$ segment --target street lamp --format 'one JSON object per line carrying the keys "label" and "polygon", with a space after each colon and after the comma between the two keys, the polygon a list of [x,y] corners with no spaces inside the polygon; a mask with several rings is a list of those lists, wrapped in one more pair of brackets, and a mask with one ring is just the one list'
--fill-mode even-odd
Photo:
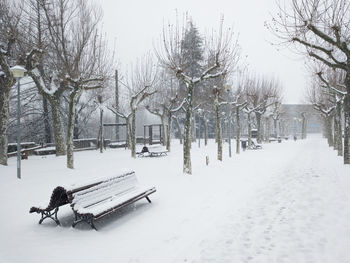
{"label": "street lamp", "polygon": [[227,94],[228,92],[227,101],[227,108],[228,128],[228,134],[229,150],[229,156],[231,159],[232,154],[231,153],[231,117],[230,100],[230,95],[231,87],[232,86],[228,85],[226,87]]}
{"label": "street lamp", "polygon": [[21,177],[21,139],[20,120],[20,79],[25,76],[23,75],[26,71],[24,67],[17,65],[13,67],[12,66],[11,71],[14,77],[16,78],[17,82],[17,178],[20,179]]}

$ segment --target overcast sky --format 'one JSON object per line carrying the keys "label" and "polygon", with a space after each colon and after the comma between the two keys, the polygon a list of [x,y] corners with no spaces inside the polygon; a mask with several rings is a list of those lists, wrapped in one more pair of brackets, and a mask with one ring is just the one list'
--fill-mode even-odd
{"label": "overcast sky", "polygon": [[274,39],[264,26],[264,22],[270,19],[270,14],[276,11],[275,0],[214,0],[210,1],[178,0],[96,0],[102,7],[104,14],[104,29],[108,35],[110,43],[116,42],[116,53],[122,69],[153,48],[153,43],[159,39],[164,23],[176,21],[176,10],[180,15],[186,12],[192,17],[195,24],[202,34],[212,29],[218,29],[221,15],[224,14],[224,23],[226,27],[232,27],[240,34],[239,41],[244,55],[248,56],[249,69],[259,74],[265,74],[278,77],[282,81],[284,88],[284,103],[300,103],[304,101],[303,97],[307,83],[307,73],[300,57],[287,50],[278,51],[268,42]]}

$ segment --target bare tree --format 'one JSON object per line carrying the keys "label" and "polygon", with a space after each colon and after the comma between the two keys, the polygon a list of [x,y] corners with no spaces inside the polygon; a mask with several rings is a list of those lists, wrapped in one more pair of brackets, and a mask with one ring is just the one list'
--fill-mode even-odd
{"label": "bare tree", "polygon": [[[280,120],[281,112],[282,114],[281,107],[281,103],[278,101],[276,101],[274,105],[272,114],[271,116],[273,121],[274,137],[277,138],[280,136],[278,128],[278,121]],[[306,125],[305,123],[305,127],[306,129]]]}
{"label": "bare tree", "polygon": [[[64,0],[53,0],[49,1],[43,0],[27,0],[23,8],[24,14],[23,27],[25,31],[21,34],[29,37],[23,38],[21,42],[23,53],[26,53],[25,59],[26,63],[26,69],[28,74],[34,81],[39,92],[44,97],[44,103],[48,101],[51,106],[54,136],[56,145],[56,156],[66,155],[65,135],[62,117],[61,100],[64,93],[67,89],[64,72],[62,72],[62,62],[58,62],[60,56],[54,51],[58,49],[58,45],[64,41],[61,37],[60,24],[62,29],[68,24],[75,15],[76,10],[73,6],[72,1]],[[44,111],[48,110],[44,105]],[[56,12],[54,15],[49,14]]]}
{"label": "bare tree", "polygon": [[104,82],[108,76],[108,68],[111,62],[110,55],[107,51],[107,44],[102,38],[98,28],[102,17],[101,9],[85,1],[59,0],[53,0],[50,2],[42,0],[42,6],[45,16],[50,40],[55,57],[55,61],[58,66],[56,68],[64,82],[65,90],[69,91],[69,106],[67,132],[67,168],[74,168],[73,149],[73,140],[77,99],[85,91],[104,87]]}
{"label": "bare tree", "polygon": [[272,32],[280,38],[282,43],[291,44],[302,48],[298,51],[308,55],[313,60],[318,61],[331,68],[340,70],[345,72],[344,86],[347,93],[344,97],[344,117],[345,121],[344,134],[344,164],[350,164],[349,142],[350,132],[350,48],[349,44],[350,40],[350,28],[349,24],[350,12],[350,2],[347,0],[293,0],[288,4],[284,5],[280,3],[279,14],[274,17],[270,27]]}
{"label": "bare tree", "polygon": [[236,93],[236,100],[233,104],[235,108],[236,124],[236,154],[239,154],[241,145],[240,146],[241,134],[241,121],[240,117],[241,111],[245,108],[247,103],[244,99],[241,92],[243,91],[239,90]]}
{"label": "bare tree", "polygon": [[[162,66],[166,67],[173,72],[176,76],[186,87],[186,102],[184,105],[186,113],[185,118],[185,131],[183,151],[183,173],[192,174],[191,157],[191,122],[193,114],[194,102],[194,91],[199,84],[209,79],[212,79],[227,74],[230,67],[230,63],[236,62],[238,55],[238,46],[237,41],[233,41],[233,35],[231,31],[227,31],[224,35],[222,32],[222,26],[214,42],[209,46],[210,42],[208,42],[208,50],[207,54],[214,58],[212,64],[198,71],[198,72],[195,76],[191,76],[185,73],[186,57],[183,52],[181,43],[183,35],[179,28],[175,26],[169,26],[169,31],[163,30],[162,41],[161,46],[156,51],[157,56]],[[184,29],[186,33],[186,25]]]}
{"label": "bare tree", "polygon": [[[335,106],[333,115],[334,125],[334,146],[335,150],[338,150],[338,156],[343,156],[343,148],[342,115],[342,111],[343,107],[344,99],[347,93],[345,90],[343,83],[344,79],[344,71],[334,70],[326,70],[324,74],[321,70],[317,74],[319,81],[318,85],[323,88],[322,92],[329,94],[328,102]],[[344,164],[346,161],[344,158]]]}
{"label": "bare tree", "polygon": [[299,115],[301,115],[302,121],[302,126],[301,139],[306,139],[307,133],[307,123],[306,112],[303,112]]}
{"label": "bare tree", "polygon": [[126,111],[122,112],[115,108],[111,110],[120,117],[126,119],[128,126],[129,118],[131,118],[131,126],[130,141],[131,155],[134,159],[136,156],[136,113],[140,105],[149,97],[156,93],[156,90],[151,90],[155,84],[157,80],[157,69],[152,60],[150,54],[148,54],[141,59],[140,59],[132,69],[132,73],[125,83],[119,81],[128,90],[129,96],[129,104]]}
{"label": "bare tree", "polygon": [[324,92],[324,88],[322,88],[316,81],[311,87],[308,92],[309,101],[313,104],[315,110],[316,110],[320,113],[324,120],[325,127],[326,133],[326,137],[328,141],[328,144],[331,148],[334,144],[333,135],[332,124],[332,120],[334,115],[335,107],[334,103],[330,100],[330,95],[328,92]]}
{"label": "bare tree", "polygon": [[[184,106],[185,100],[179,102],[177,93],[173,97],[170,90],[164,90],[157,89],[158,91],[157,93],[159,97],[155,104],[152,108],[150,106],[146,106],[146,109],[151,113],[159,117],[160,117],[164,133],[163,146],[164,144],[169,152],[171,149],[171,129],[175,113],[179,111]],[[165,124],[167,120],[167,125]]]}
{"label": "bare tree", "polygon": [[215,96],[214,99],[214,111],[216,127],[215,131],[216,131],[217,151],[217,159],[222,162],[222,127],[221,112],[220,108],[224,105],[227,105],[227,102],[225,101],[220,100],[220,93],[222,92],[223,88],[217,88],[215,85],[213,91],[213,92]]}
{"label": "bare tree", "polygon": [[281,87],[278,81],[274,79],[261,78],[259,79],[256,78],[251,81],[249,85],[247,85],[246,90],[247,101],[251,111],[255,113],[256,120],[257,124],[257,142],[260,143],[262,142],[262,115],[266,112],[267,108],[275,103],[275,102],[280,100]]}
{"label": "bare tree", "polygon": [[17,39],[18,31],[17,27],[19,21],[18,14],[15,14],[6,0],[0,0],[0,165],[7,165],[8,136],[7,134],[10,114],[9,111],[10,91],[11,87],[15,84],[15,80],[12,73],[10,69],[11,65],[15,60],[13,51],[14,45]]}
{"label": "bare tree", "polygon": [[126,108],[128,107],[124,107],[120,105],[119,104],[118,109],[114,106],[112,107],[108,107],[109,110],[117,116],[125,120],[126,130],[126,147],[129,149],[131,149],[130,124],[130,120],[132,113],[131,111]]}

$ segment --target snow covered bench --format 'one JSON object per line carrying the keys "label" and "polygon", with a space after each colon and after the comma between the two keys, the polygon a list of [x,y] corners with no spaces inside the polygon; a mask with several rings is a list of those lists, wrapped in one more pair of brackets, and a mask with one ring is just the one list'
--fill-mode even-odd
{"label": "snow covered bench", "polygon": [[160,147],[149,149],[148,147],[144,146],[140,152],[136,152],[136,155],[139,157],[153,157],[166,156],[168,152],[167,150],[162,150],[158,148]]}
{"label": "snow covered bench", "polygon": [[123,175],[111,178],[97,185],[73,194],[68,198],[71,200],[71,206],[75,214],[75,220],[73,223],[73,227],[80,222],[86,222],[90,224],[93,229],[97,230],[94,224],[94,220],[97,220],[123,207],[133,203],[145,197],[150,204],[151,202],[148,196],[157,190],[153,187],[146,187],[139,184],[134,171]]}
{"label": "snow covered bench", "polygon": [[30,209],[30,213],[36,212],[41,214],[40,225],[44,219],[49,218],[53,220],[59,225],[60,223],[57,217],[57,213],[61,205],[70,204],[75,215],[75,219],[72,226],[75,227],[75,225],[81,222],[85,222],[89,223],[91,227],[97,230],[93,222],[125,206],[135,202],[145,197],[150,204],[151,202],[148,196],[156,191],[155,187],[146,187],[139,184],[134,171],[131,171],[117,176],[109,177],[102,180],[100,179],[92,181],[84,185],[80,185],[70,188],[58,186],[54,189],[48,206],[44,208],[38,207],[33,207]]}
{"label": "snow covered bench", "polygon": [[250,149],[257,150],[258,149],[262,149],[262,146],[259,144],[255,144],[253,140],[251,141],[251,145]]}

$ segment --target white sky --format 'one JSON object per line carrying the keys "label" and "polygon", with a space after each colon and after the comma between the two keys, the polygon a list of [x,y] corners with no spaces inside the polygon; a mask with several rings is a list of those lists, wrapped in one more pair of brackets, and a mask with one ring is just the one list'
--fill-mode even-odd
{"label": "white sky", "polygon": [[264,22],[270,20],[270,13],[276,11],[275,0],[214,0],[210,1],[204,0],[200,1],[195,0],[94,0],[101,5],[104,13],[104,29],[108,35],[110,43],[116,42],[116,53],[122,69],[126,67],[137,58],[142,56],[148,51],[153,49],[153,44],[160,36],[164,22],[176,23],[176,9],[180,17],[187,11],[192,18],[195,24],[203,34],[213,28],[218,29],[221,16],[223,13],[226,27],[232,27],[240,34],[239,41],[244,55],[248,55],[249,69],[259,74],[266,74],[277,77],[282,81],[284,88],[284,103],[300,103],[304,101],[303,97],[307,83],[307,73],[300,58],[287,50],[279,51],[267,41],[273,39],[272,35],[264,26]]}

